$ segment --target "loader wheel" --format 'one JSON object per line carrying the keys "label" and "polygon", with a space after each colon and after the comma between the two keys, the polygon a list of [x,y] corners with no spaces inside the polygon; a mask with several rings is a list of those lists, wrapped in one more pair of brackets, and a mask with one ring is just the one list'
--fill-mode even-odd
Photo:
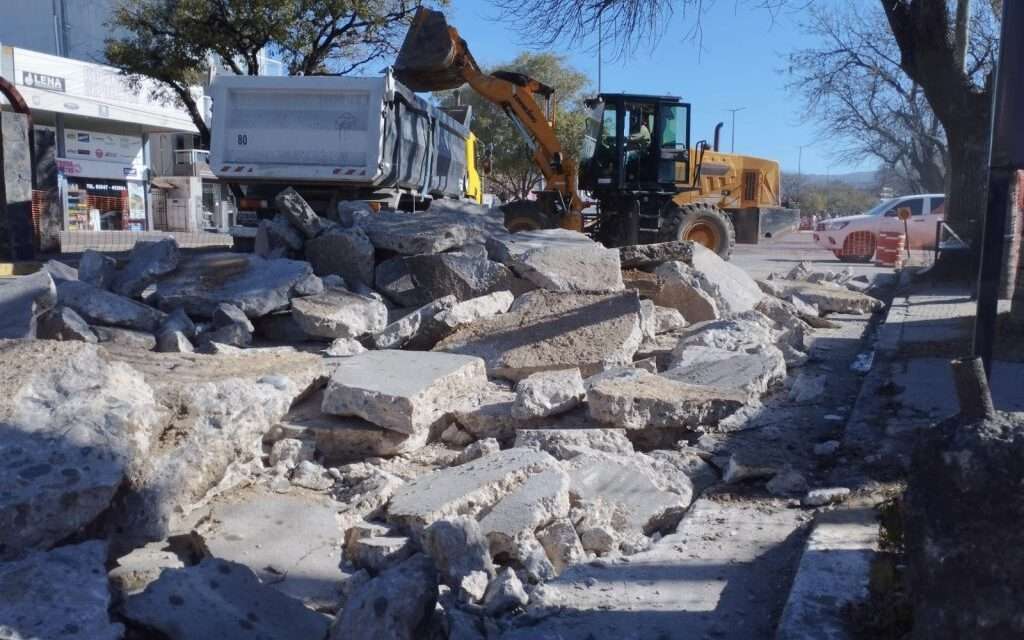
{"label": "loader wheel", "polygon": [[701,203],[672,206],[666,213],[661,225],[660,240],[665,241],[675,241],[682,240],[694,242],[714,251],[724,260],[729,260],[735,244],[735,232],[731,219],[723,212],[714,206]]}
{"label": "loader wheel", "polygon": [[538,203],[531,201],[513,201],[501,207],[505,215],[505,226],[511,232],[528,231],[553,228],[557,225],[540,209]]}

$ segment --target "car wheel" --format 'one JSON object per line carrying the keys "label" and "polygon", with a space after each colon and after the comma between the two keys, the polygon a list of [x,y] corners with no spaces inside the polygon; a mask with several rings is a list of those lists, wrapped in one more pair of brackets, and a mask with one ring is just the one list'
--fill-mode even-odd
{"label": "car wheel", "polygon": [[873,259],[876,248],[876,239],[874,234],[869,231],[856,231],[847,235],[843,243],[843,250],[834,252],[839,259],[844,262],[859,263],[864,263],[869,262]]}

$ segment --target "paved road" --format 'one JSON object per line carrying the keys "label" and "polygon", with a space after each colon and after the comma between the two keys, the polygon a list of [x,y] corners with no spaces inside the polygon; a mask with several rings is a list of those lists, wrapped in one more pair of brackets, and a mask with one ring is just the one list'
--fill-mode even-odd
{"label": "paved road", "polygon": [[[732,262],[743,268],[756,278],[763,278],[773,271],[785,273],[800,261],[809,261],[815,270],[828,270],[839,271],[849,267],[857,274],[873,275],[880,273],[894,273],[892,268],[878,266],[872,263],[863,264],[842,263],[829,251],[818,246],[813,242],[812,233],[808,231],[791,233],[784,237],[765,244],[751,245],[736,245],[732,259]],[[913,256],[915,262],[927,259],[927,252],[915,252]]]}

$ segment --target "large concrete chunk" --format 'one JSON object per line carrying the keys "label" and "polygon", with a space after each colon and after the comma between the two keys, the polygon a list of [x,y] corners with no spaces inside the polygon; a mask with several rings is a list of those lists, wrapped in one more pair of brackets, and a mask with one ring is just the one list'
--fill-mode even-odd
{"label": "large concrete chunk", "polygon": [[569,459],[588,449],[626,455],[634,453],[634,448],[623,429],[605,428],[571,428],[567,429],[523,429],[516,431],[514,447],[532,447],[546,451],[560,460]]}
{"label": "large concrete chunk", "polygon": [[98,289],[86,283],[78,281],[61,282],[57,287],[59,303],[74,310],[84,319],[91,323],[119,327],[152,333],[156,332],[166,319],[166,314],[149,306],[104,290]]}
{"label": "large concrete chunk", "polygon": [[358,589],[347,601],[331,628],[330,640],[417,640],[426,636],[425,627],[434,611],[437,598],[438,575],[430,559],[422,554],[416,554],[398,565],[383,572]]}
{"label": "large concrete chunk", "polygon": [[536,372],[556,369],[579,368],[585,377],[612,366],[629,364],[642,341],[640,300],[634,292],[611,295],[576,295],[544,291],[533,291],[520,297],[509,312],[465,327],[439,343],[435,350],[481,357],[485,360],[489,375],[517,380]]}
{"label": "large concrete chunk", "polygon": [[532,449],[515,448],[506,450],[457,466],[419,476],[401,487],[392,498],[388,508],[388,520],[417,532],[439,519],[456,515],[475,515],[492,506],[522,485],[529,477],[557,467],[557,461],[547,453]]}
{"label": "large concrete chunk", "polygon": [[427,432],[411,435],[380,427],[356,417],[346,417],[327,414],[322,411],[323,391],[317,391],[308,398],[297,404],[281,419],[277,426],[285,437],[309,439],[314,442],[317,450],[327,464],[339,464],[359,461],[372,456],[392,456],[414,451],[426,444]]}
{"label": "large concrete chunk", "polygon": [[696,427],[713,423],[733,413],[747,403],[748,393],[734,389],[684,383],[638,369],[626,369],[614,375],[604,377],[590,385],[587,394],[589,412],[592,418],[608,425],[630,429],[673,427]]}
{"label": "large concrete chunk", "polygon": [[[328,499],[308,494],[284,495],[254,488],[222,497],[215,502],[198,530],[206,547],[213,556],[246,565],[265,583],[284,594],[299,600],[311,608],[333,612],[337,605],[337,589],[344,576],[338,566],[341,560],[340,531],[336,517],[337,505]],[[296,522],[301,522],[301,528],[294,527]]]}
{"label": "large concrete chunk", "polygon": [[383,330],[387,324],[387,308],[383,303],[374,298],[353,293],[343,289],[331,288],[318,295],[292,299],[292,315],[301,330],[309,335],[325,338],[355,338]]}
{"label": "large concrete chunk", "polygon": [[300,251],[303,247],[304,238],[289,222],[286,216],[278,213],[272,220],[261,220],[257,229],[254,241],[254,253],[259,256],[268,259],[289,257],[292,253]]}
{"label": "large concrete chunk", "polygon": [[123,481],[129,465],[147,454],[167,415],[158,406],[152,389],[130,367],[104,362],[97,347],[80,342],[37,341],[4,344],[3,373],[0,379],[0,459],[4,460],[0,474],[0,560],[14,557],[24,550],[48,548],[93,521],[108,505]]}
{"label": "large concrete chunk", "polygon": [[345,359],[337,365],[325,393],[322,408],[325,413],[358,416],[380,426],[404,433],[417,434],[430,430],[450,409],[452,402],[459,394],[487,384],[483,360],[474,357],[430,352],[406,352],[385,350],[362,353]]}
{"label": "large concrete chunk", "polygon": [[505,264],[517,274],[544,289],[570,293],[597,293],[616,292],[624,290],[618,251],[614,249],[609,249],[580,233],[563,229],[545,229],[511,234],[496,235],[488,241],[488,251],[492,258]]}
{"label": "large concrete chunk", "polygon": [[451,408],[451,415],[460,426],[477,438],[495,438],[503,442],[510,442],[514,437],[518,428],[543,427],[551,420],[540,418],[520,418],[513,414],[517,394],[499,387],[494,384],[489,384],[458,399]]}
{"label": "large concrete chunk", "polygon": [[521,418],[532,418],[552,416],[572,409],[584,399],[586,391],[582,377],[578,369],[564,369],[533,374],[519,381],[516,387],[516,403],[513,407],[513,416]]}
{"label": "large concrete chunk", "polygon": [[40,319],[37,330],[39,338],[58,340],[77,340],[85,342],[95,343],[98,339],[87,323],[75,312],[70,308],[61,306],[46,312]]}
{"label": "large concrete chunk", "polygon": [[378,349],[395,349],[404,348],[412,350],[428,350],[450,331],[447,325],[437,320],[437,316],[452,308],[456,302],[456,298],[450,295],[431,302],[392,322],[373,338],[374,346]]}
{"label": "large concrete chunk", "polygon": [[442,312],[436,316],[436,320],[452,330],[508,311],[514,301],[514,295],[509,291],[499,291],[493,293],[456,303],[452,308]]}
{"label": "large concrete chunk", "polygon": [[507,267],[488,259],[486,253],[482,250],[474,252],[462,251],[428,255],[421,255],[399,258],[410,278],[415,296],[411,298],[408,294],[401,299],[395,301],[405,304],[411,299],[420,304],[439,298],[450,295],[461,301],[499,291],[510,289],[513,276]]}
{"label": "large concrete chunk", "polygon": [[362,224],[363,229],[376,248],[393,251],[404,255],[433,254],[472,244],[483,244],[491,234],[504,232],[503,217],[489,214],[484,210],[477,213],[469,213],[459,210],[457,205],[435,201],[427,211],[411,214],[403,212],[386,211],[365,220]]}
{"label": "large concrete chunk", "polygon": [[619,247],[620,261],[622,269],[629,269],[651,267],[667,262],[677,261],[688,264],[692,262],[694,250],[694,244],[688,241],[672,241],[660,243],[639,245],[630,245]]}
{"label": "large concrete chunk", "polygon": [[75,545],[64,546],[47,552],[32,553],[20,560],[0,564],[0,637],[14,639],[118,640],[124,636],[122,624],[112,623],[108,611],[110,599],[105,568],[107,556],[106,544],[100,541],[90,541]]}
{"label": "large concrete chunk", "polygon": [[36,337],[38,318],[56,305],[58,296],[54,281],[48,273],[41,272],[27,276],[0,280],[0,338],[20,339]]}
{"label": "large concrete chunk", "polygon": [[85,282],[101,289],[109,289],[114,280],[117,264],[116,259],[103,253],[92,250],[85,250],[80,258],[78,272],[78,280]]}
{"label": "large concrete chunk", "polygon": [[172,237],[163,240],[153,241],[137,241],[130,254],[128,262],[123,269],[115,274],[112,289],[115,293],[129,297],[138,297],[146,287],[154,282],[161,276],[168,274],[176,269],[179,261],[179,251],[177,243]]}
{"label": "large concrete chunk", "polygon": [[672,368],[661,374],[666,378],[690,384],[737,390],[747,394],[748,402],[755,403],[772,386],[786,378],[786,363],[782,352],[773,345],[767,345],[756,353],[739,353],[711,347],[690,346],[680,351],[679,356],[672,364]]}
{"label": "large concrete chunk", "polygon": [[714,296],[706,291],[692,269],[682,262],[673,261],[663,264],[656,269],[657,285],[651,296],[657,305],[677,310],[688,323],[695,323],[716,319],[720,317],[721,312]]}
{"label": "large concrete chunk", "polygon": [[267,260],[257,256],[232,253],[203,253],[182,261],[175,273],[163,279],[157,284],[156,297],[162,309],[171,310],[180,306],[190,317],[211,318],[218,304],[227,303],[237,306],[250,318],[257,318],[288,306],[290,299],[296,295],[313,274],[309,263],[284,259]]}
{"label": "large concrete chunk", "polygon": [[245,565],[209,557],[197,565],[180,569],[166,570],[142,592],[128,597],[120,608],[121,614],[138,625],[158,631],[171,640],[231,640],[247,638],[265,638],[269,640],[298,640],[306,638],[324,638],[329,626],[328,618],[305,607],[298,601],[282,594],[272,587],[261,583],[255,574]]}
{"label": "large concrete chunk", "polygon": [[715,252],[699,244],[693,243],[693,251],[692,268],[704,290],[715,298],[720,312],[727,314],[740,313],[752,310],[764,295],[757,283],[741,268],[724,260]]}
{"label": "large concrete chunk", "polygon": [[471,517],[461,516],[436,521],[425,530],[423,537],[424,548],[438,569],[445,584],[460,593],[462,597],[477,601],[482,599],[487,583],[496,574],[489,551],[488,543],[477,521]]}
{"label": "large concrete chunk", "polygon": [[517,488],[498,501],[480,521],[480,527],[489,541],[491,554],[496,556],[513,554],[516,541],[532,534],[538,529],[558,518],[567,516],[569,511],[569,477],[561,468],[552,468],[530,476]]}
{"label": "large concrete chunk", "polygon": [[276,196],[275,201],[278,210],[285,215],[295,228],[299,230],[307,238],[314,238],[321,230],[321,219],[294,188],[288,187]]}
{"label": "large concrete chunk", "polygon": [[666,532],[674,528],[692,499],[692,486],[685,474],[671,479],[660,471],[653,460],[641,454],[622,456],[601,452],[585,453],[562,463],[570,476],[570,490],[575,500],[590,501],[600,499],[625,516],[619,526],[631,531],[648,535],[656,531]]}
{"label": "large concrete chunk", "polygon": [[795,297],[811,305],[816,305],[821,313],[868,314],[879,310],[885,305],[882,301],[867,295],[836,285],[826,285],[794,280],[775,279],[777,280],[760,280],[756,283],[767,293],[776,297],[789,300]]}
{"label": "large concrete chunk", "polygon": [[698,346],[715,348],[720,350],[744,353],[756,353],[768,346],[774,345],[776,336],[766,324],[742,318],[704,322],[688,327],[672,352],[672,362],[683,362],[688,349]]}
{"label": "large concrete chunk", "polygon": [[328,231],[306,243],[305,254],[317,276],[338,275],[351,285],[358,283],[374,285],[374,247],[364,232],[358,228],[345,229],[337,228]]}
{"label": "large concrete chunk", "polygon": [[156,348],[156,338],[150,333],[120,328],[100,326],[90,326],[100,342],[108,348],[113,347],[150,351]]}

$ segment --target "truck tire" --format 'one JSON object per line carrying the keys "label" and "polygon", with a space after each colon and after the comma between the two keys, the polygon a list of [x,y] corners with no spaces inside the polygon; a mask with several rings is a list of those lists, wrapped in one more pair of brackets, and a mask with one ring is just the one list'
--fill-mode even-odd
{"label": "truck tire", "polygon": [[661,241],[677,241],[686,240],[698,243],[714,251],[724,260],[729,260],[735,244],[735,232],[733,224],[729,216],[715,206],[701,203],[695,203],[680,206],[674,205],[667,211],[661,225],[660,237]]}
{"label": "truck tire", "polygon": [[525,200],[509,202],[500,208],[504,211],[505,225],[510,232],[528,231],[553,228],[557,226],[541,209],[539,203]]}

